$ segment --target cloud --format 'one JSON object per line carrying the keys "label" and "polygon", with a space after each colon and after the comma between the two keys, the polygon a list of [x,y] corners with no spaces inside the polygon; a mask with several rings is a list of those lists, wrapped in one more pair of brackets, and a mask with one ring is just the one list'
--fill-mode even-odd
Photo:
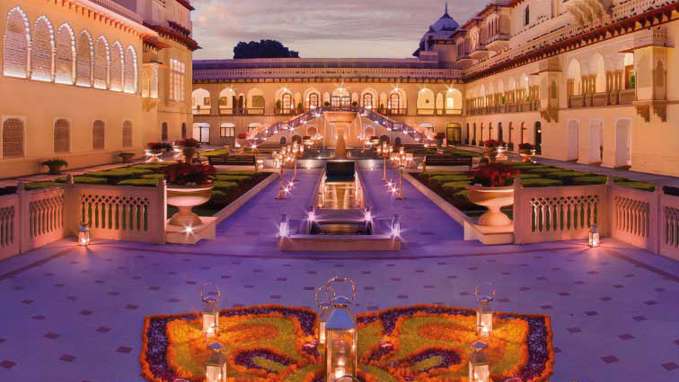
{"label": "cloud", "polygon": [[[198,58],[231,58],[236,42],[265,39],[278,39],[292,49],[300,51],[302,57],[407,57],[416,49],[420,38],[432,23],[441,16],[443,9],[443,0],[346,0],[340,1],[296,0],[193,0],[194,37],[204,49],[195,53]],[[452,0],[450,4],[450,14],[461,24],[486,4],[482,1]]]}

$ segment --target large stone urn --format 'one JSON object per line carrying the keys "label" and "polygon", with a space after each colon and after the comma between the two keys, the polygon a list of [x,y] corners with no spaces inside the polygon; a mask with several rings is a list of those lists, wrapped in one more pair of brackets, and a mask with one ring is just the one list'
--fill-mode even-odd
{"label": "large stone urn", "polygon": [[514,204],[514,186],[500,187],[483,187],[478,185],[468,187],[469,200],[473,203],[484,207],[489,210],[480,217],[478,224],[482,226],[498,227],[512,225],[512,220],[500,210],[504,207],[510,206]]}
{"label": "large stone urn", "polygon": [[184,227],[194,227],[202,224],[200,217],[196,214],[192,212],[193,208],[199,206],[208,202],[212,196],[213,184],[201,186],[188,186],[168,185],[167,192],[167,203],[177,208],[178,212],[174,214],[170,220],[169,224]]}

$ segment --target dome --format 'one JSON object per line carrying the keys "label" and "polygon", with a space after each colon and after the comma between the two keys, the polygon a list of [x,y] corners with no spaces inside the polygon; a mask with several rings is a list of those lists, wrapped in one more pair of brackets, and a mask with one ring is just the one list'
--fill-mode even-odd
{"label": "dome", "polygon": [[431,29],[436,32],[453,32],[459,28],[459,24],[449,15],[448,10],[448,4],[446,3],[444,15],[439,18],[435,23],[431,25]]}

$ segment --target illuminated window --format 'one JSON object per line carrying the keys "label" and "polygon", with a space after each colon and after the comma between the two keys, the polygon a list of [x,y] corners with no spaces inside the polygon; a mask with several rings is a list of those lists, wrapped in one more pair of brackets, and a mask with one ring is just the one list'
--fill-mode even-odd
{"label": "illuminated window", "polygon": [[235,135],[235,125],[231,123],[222,123],[220,127],[220,136],[224,138],[234,137]]}
{"label": "illuminated window", "polygon": [[170,92],[169,96],[171,100],[179,102],[184,101],[185,69],[185,64],[175,59],[170,59]]}
{"label": "illuminated window", "polygon": [[119,92],[123,90],[123,53],[122,48],[119,42],[115,42],[112,47],[111,52],[111,60],[110,83],[110,88],[111,90]]}
{"label": "illuminated window", "polygon": [[92,86],[92,73],[93,49],[92,38],[88,32],[84,31],[80,35],[78,39],[77,52],[76,75],[76,84],[79,86],[88,87]]}
{"label": "illuminated window", "polygon": [[55,69],[55,81],[58,83],[72,85],[74,81],[76,51],[75,50],[75,36],[71,27],[67,24],[63,24],[59,28],[57,33],[56,42]]}
{"label": "illuminated window", "polygon": [[5,28],[3,50],[3,73],[7,76],[21,78],[28,78],[29,49],[30,41],[30,29],[27,16],[20,7],[16,7],[8,12]]}
{"label": "illuminated window", "polygon": [[31,78],[35,80],[50,82],[53,80],[53,65],[54,39],[53,28],[50,22],[45,16],[41,16],[36,21],[34,26],[32,46],[31,47]]}
{"label": "illuminated window", "polygon": [[94,87],[100,89],[108,89],[109,81],[110,59],[110,52],[108,43],[105,37],[101,36],[97,40],[95,47],[94,72]]}
{"label": "illuminated window", "polygon": [[[126,93],[133,94],[137,93],[138,81],[138,70],[137,55],[135,49],[130,46],[127,49],[124,62],[124,89]],[[180,92],[181,96],[181,100],[183,100],[183,89],[184,81],[183,77],[184,67],[182,63],[182,72]],[[156,86],[156,94],[157,92],[157,84]]]}

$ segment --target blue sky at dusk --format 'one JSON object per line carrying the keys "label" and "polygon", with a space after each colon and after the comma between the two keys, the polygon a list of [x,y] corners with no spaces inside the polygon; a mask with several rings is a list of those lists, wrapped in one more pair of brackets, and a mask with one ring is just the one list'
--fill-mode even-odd
{"label": "blue sky at dusk", "polygon": [[[294,50],[298,50],[303,57],[392,57],[397,58],[410,57],[427,28],[442,15],[445,1],[441,0],[346,0],[340,1],[296,0],[192,0],[195,10],[193,14],[194,36],[204,49],[196,51],[196,58],[232,58],[234,45],[239,41],[267,39],[278,39]],[[486,4],[486,0],[450,0],[449,5],[450,15],[461,24]]]}

